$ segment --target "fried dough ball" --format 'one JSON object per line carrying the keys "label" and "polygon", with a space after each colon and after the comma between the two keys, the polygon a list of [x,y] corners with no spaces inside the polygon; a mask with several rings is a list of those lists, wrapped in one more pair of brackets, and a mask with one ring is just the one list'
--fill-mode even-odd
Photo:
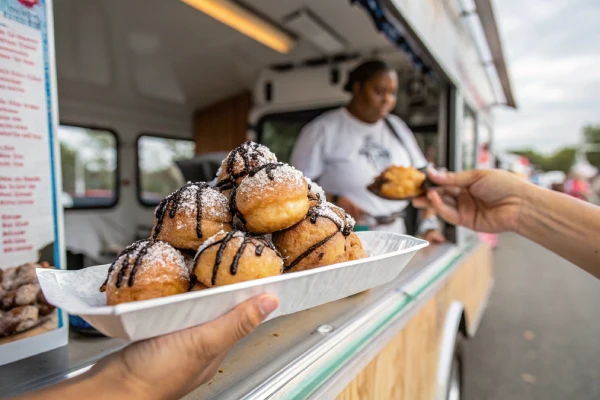
{"label": "fried dough ball", "polygon": [[346,238],[345,251],[346,257],[345,261],[351,261],[360,259],[368,257],[363,247],[359,237],[353,232],[348,236]]}
{"label": "fried dough ball", "polygon": [[222,230],[228,231],[232,229],[228,198],[212,188],[205,183],[189,183],[184,186],[164,199],[155,210],[155,218],[152,239],[165,241],[177,248],[195,251],[207,239]]}
{"label": "fried dough ball", "polygon": [[346,236],[350,235],[355,221],[341,209],[326,201],[318,206],[311,208],[306,218],[298,224],[284,231],[273,234],[273,242],[284,258],[285,272],[291,272],[312,269],[346,260]]}
{"label": "fried dough ball", "polygon": [[246,229],[250,232],[258,234],[270,233],[288,228],[300,222],[306,215],[309,208],[308,185],[301,172],[286,164],[268,164],[250,173],[233,192],[231,199],[232,212],[243,222]]}
{"label": "fried dough ball", "polygon": [[310,188],[308,194],[309,204],[309,208],[312,208],[317,206],[323,202],[324,197],[320,197],[322,196],[317,192],[316,192],[311,189]]}
{"label": "fried dough ball", "polygon": [[390,198],[402,198],[418,196],[422,193],[422,186],[427,176],[422,172],[413,167],[391,166],[386,169],[378,178],[381,183],[380,193],[383,195]]}
{"label": "fried dough ball", "polygon": [[238,186],[242,182],[243,178],[251,172],[256,170],[264,165],[277,162],[276,156],[265,146],[251,141],[247,141],[230,152],[223,161],[217,175],[217,187],[224,193],[230,191],[233,187]]}
{"label": "fried dough ball", "polygon": [[38,309],[34,306],[29,305],[25,306],[20,306],[13,308],[9,311],[5,312],[0,312],[0,337],[8,336],[23,332],[34,327],[40,323],[39,314]]}
{"label": "fried dough ball", "polygon": [[183,293],[188,291],[190,284],[190,273],[180,252],[166,242],[153,240],[140,240],[126,248],[109,268],[107,279],[100,290],[106,292],[108,306],[122,303],[163,297]]}
{"label": "fried dough ball", "polygon": [[208,287],[219,286],[279,275],[283,272],[283,260],[276,250],[272,243],[263,237],[255,236],[239,231],[233,231],[228,233],[222,232],[209,239],[204,245],[199,248],[196,258],[194,272],[199,282]]}

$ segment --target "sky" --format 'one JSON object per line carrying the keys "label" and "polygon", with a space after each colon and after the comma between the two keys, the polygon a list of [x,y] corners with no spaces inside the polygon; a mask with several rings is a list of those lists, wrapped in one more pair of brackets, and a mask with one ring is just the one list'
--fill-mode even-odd
{"label": "sky", "polygon": [[504,150],[529,148],[544,152],[552,152],[566,145],[577,144],[581,139],[582,127],[587,124],[600,124],[600,0],[495,0],[494,5],[514,93],[518,107],[517,111],[505,108],[495,111],[496,124],[495,141],[497,148]]}

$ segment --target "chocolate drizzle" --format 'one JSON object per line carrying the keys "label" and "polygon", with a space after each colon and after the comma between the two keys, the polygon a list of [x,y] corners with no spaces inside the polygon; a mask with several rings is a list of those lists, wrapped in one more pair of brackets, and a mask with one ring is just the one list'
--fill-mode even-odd
{"label": "chocolate drizzle", "polygon": [[[123,281],[127,271],[130,267],[129,277],[127,281],[127,286],[131,287],[135,282],[135,277],[139,266],[143,258],[147,254],[151,247],[158,243],[167,243],[159,240],[140,240],[125,248],[123,251],[111,265],[109,268],[106,280],[99,289],[104,292],[109,279],[115,268],[119,268],[116,283],[116,287],[119,288],[123,285]],[[131,263],[130,257],[135,256],[133,263]],[[120,264],[118,260],[122,260]]]}
{"label": "chocolate drizzle", "polygon": [[[250,177],[254,177],[259,171],[265,170],[267,176],[270,180],[274,180],[275,178],[273,174],[273,171],[282,166],[286,164],[283,163],[269,163],[261,166],[249,172],[248,175]],[[241,212],[238,210],[236,202],[237,190],[237,186],[233,183],[233,189],[231,195],[229,204],[230,206],[230,211],[233,216],[237,216],[244,225],[246,222]]]}
{"label": "chocolate drizzle", "polygon": [[283,163],[267,163],[251,171],[248,175],[251,177],[255,176],[257,173],[263,170],[266,170],[266,173],[269,179],[272,180],[274,179],[272,172],[276,169],[280,167],[286,165]]}
{"label": "chocolate drizzle", "polygon": [[311,191],[310,185],[309,184],[309,188],[308,197],[309,201],[315,201],[319,203],[321,203],[321,201],[320,194]]}
{"label": "chocolate drizzle", "polygon": [[324,239],[318,242],[312,246],[310,247],[304,252],[300,255],[292,262],[283,269],[286,271],[288,271],[292,269],[297,265],[304,259],[314,251],[326,243],[330,240],[336,235],[338,234],[338,230],[332,234],[328,236]]}
{"label": "chocolate drizzle", "polygon": [[169,214],[169,218],[173,219],[183,202],[182,197],[184,192],[194,187],[197,188],[195,201],[196,203],[196,232],[198,239],[202,238],[202,197],[203,191],[207,189],[212,190],[207,183],[199,182],[194,183],[190,182],[161,201],[155,211],[156,225],[152,238],[156,239],[160,233],[167,209],[170,207]]}
{"label": "chocolate drizzle", "polygon": [[[329,203],[324,203],[309,210],[307,214],[307,219],[314,225],[320,217],[329,219],[331,221],[337,226],[338,230],[309,248],[288,265],[285,267],[285,271],[289,271],[297,265],[304,259],[313,252],[333,238],[338,232],[341,232],[343,236],[347,237],[351,234],[354,226],[354,222],[343,209],[336,207],[335,208],[340,210],[340,213],[343,213],[343,218],[338,214]],[[319,253],[319,260],[323,259],[324,253]]]}
{"label": "chocolate drizzle", "polygon": [[213,267],[213,273],[211,278],[211,282],[213,286],[216,284],[216,280],[219,268],[223,260],[223,254],[229,242],[235,238],[241,238],[242,240],[230,266],[230,275],[236,275],[240,259],[247,245],[252,244],[256,247],[254,252],[256,256],[260,257],[262,254],[265,247],[267,247],[274,251],[279,257],[281,257],[274,245],[263,236],[256,236],[240,231],[231,231],[222,239],[210,244],[199,251],[195,259],[194,266],[201,255],[201,254],[209,248],[214,246],[219,245]]}
{"label": "chocolate drizzle", "polygon": [[[217,182],[217,187],[222,191],[231,189],[236,186],[236,180],[252,173],[257,168],[252,165],[259,162],[260,157],[267,158],[267,156],[261,148],[264,147],[257,143],[249,141],[247,141],[230,152],[228,156],[226,168],[227,178]],[[236,159],[239,155],[243,162],[243,169],[235,174]]]}
{"label": "chocolate drizzle", "polygon": [[215,285],[218,268],[222,261],[222,259],[223,253],[226,247],[228,242],[232,239],[236,232],[234,231],[230,231],[221,242],[221,244],[218,250],[213,268],[213,274],[211,280],[212,285],[214,286]]}
{"label": "chocolate drizzle", "polygon": [[[347,214],[342,208],[336,207],[338,209],[342,212],[344,216],[342,218],[330,205],[328,209],[328,204],[324,204],[316,207],[311,208],[308,212],[307,216],[312,224],[316,223],[319,217],[327,218],[335,224],[340,232],[345,236],[349,236],[352,232],[354,225],[353,221],[349,219]],[[327,210],[329,210],[335,214],[335,217],[328,213]]]}
{"label": "chocolate drizzle", "polygon": [[258,245],[255,249],[255,255],[260,256],[262,255],[262,251],[264,250],[264,246],[262,245]]}

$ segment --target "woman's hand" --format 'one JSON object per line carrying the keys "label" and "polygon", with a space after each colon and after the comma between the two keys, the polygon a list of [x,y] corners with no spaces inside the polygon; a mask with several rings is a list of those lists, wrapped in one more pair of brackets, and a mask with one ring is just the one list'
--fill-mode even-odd
{"label": "woman's hand", "polygon": [[523,197],[527,191],[528,183],[508,172],[496,170],[474,170],[460,173],[438,172],[430,171],[429,175],[431,180],[441,186],[429,190],[426,197],[420,197],[413,200],[414,206],[418,208],[433,207],[441,218],[452,224],[464,226],[477,231],[491,233],[497,233],[505,231],[516,231],[519,223],[519,216],[523,201]]}
{"label": "woman's hand", "polygon": [[364,217],[364,211],[344,195],[337,200],[336,205],[342,208],[356,220],[359,221]]}
{"label": "woman's hand", "polygon": [[[271,295],[261,295],[242,303],[225,315],[208,323],[171,334],[135,343],[101,361],[91,370],[90,374],[108,374],[107,384],[127,395],[130,400],[141,399],[178,399],[211,379],[217,371],[220,363],[236,342],[251,333],[279,304],[277,298]],[[98,387],[97,391],[103,391],[104,387]]]}
{"label": "woman's hand", "polygon": [[423,239],[433,244],[441,244],[446,242],[445,237],[441,231],[437,229],[433,230],[429,230],[423,234]]}

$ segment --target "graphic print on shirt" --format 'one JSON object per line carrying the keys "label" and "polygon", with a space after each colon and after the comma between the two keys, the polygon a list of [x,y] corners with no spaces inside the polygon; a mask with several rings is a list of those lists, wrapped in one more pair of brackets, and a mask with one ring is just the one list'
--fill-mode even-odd
{"label": "graphic print on shirt", "polygon": [[371,164],[376,171],[381,171],[388,167],[391,162],[391,155],[388,149],[387,149],[380,144],[374,141],[372,137],[366,136],[364,141],[362,145],[359,150],[359,155],[363,156],[369,164]]}

